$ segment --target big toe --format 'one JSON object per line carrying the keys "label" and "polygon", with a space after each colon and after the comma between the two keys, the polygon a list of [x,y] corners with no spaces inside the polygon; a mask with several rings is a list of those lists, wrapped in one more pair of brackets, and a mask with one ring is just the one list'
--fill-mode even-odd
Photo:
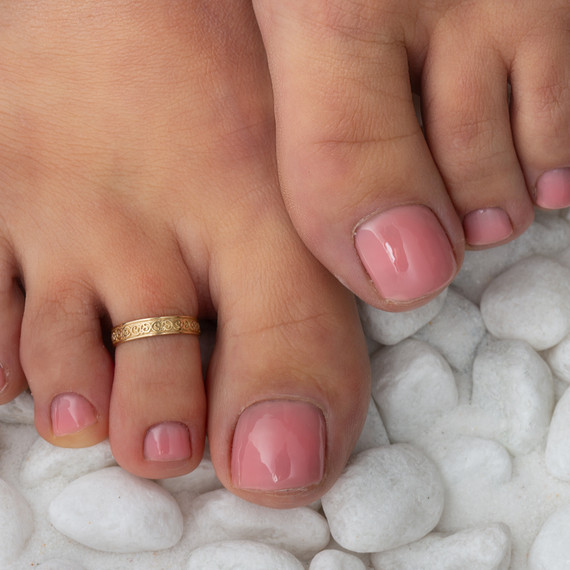
{"label": "big toe", "polygon": [[266,46],[275,93],[278,154],[283,190],[292,220],[305,243],[325,266],[364,301],[384,309],[399,310],[419,305],[434,297],[451,281],[462,261],[464,244],[461,225],[423,135],[415,112],[410,83],[406,43],[410,38],[408,9],[404,7],[397,17],[386,4],[364,0],[348,6],[337,2],[291,2],[278,4],[257,0],[254,4]]}
{"label": "big toe", "polygon": [[[335,481],[344,467],[362,427],[369,399],[369,378],[368,361],[353,297],[311,257],[291,230],[285,213],[280,210],[275,217],[246,221],[247,232],[239,229],[230,241],[237,244],[231,251],[218,249],[215,296],[218,312],[218,330],[217,341],[208,374],[208,433],[211,455],[219,477],[226,487],[247,500],[272,507],[292,507],[308,503],[320,497]],[[267,204],[250,209],[251,213],[268,210]]]}

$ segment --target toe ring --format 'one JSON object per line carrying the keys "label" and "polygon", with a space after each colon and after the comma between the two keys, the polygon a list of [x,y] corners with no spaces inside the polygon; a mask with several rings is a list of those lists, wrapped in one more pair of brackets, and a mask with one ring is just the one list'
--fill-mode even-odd
{"label": "toe ring", "polygon": [[187,316],[163,316],[161,317],[145,318],[126,322],[117,326],[112,329],[111,339],[114,346],[129,341],[147,337],[174,334],[200,335],[200,326],[198,321],[195,317]]}

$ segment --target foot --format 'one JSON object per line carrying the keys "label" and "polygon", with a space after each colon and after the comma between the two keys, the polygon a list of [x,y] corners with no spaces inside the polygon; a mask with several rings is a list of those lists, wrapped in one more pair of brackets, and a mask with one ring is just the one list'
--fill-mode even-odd
{"label": "foot", "polygon": [[[307,251],[290,224],[276,181],[272,97],[263,51],[251,7],[234,2],[203,4],[151,0],[143,2],[71,2],[7,2],[0,17],[0,226],[1,404],[11,400],[28,384],[34,396],[37,431],[48,441],[64,447],[89,446],[108,436],[118,464],[136,475],[158,479],[190,472],[201,460],[206,432],[218,476],[227,487],[247,500],[276,507],[296,506],[315,500],[336,480],[348,458],[367,412],[369,383],[366,353],[353,299]],[[110,349],[110,327],[138,318],[183,314],[217,319],[217,340],[205,384],[202,377],[198,336],[178,335],[132,340]]]}
{"label": "foot", "polygon": [[[425,303],[448,284],[461,264],[464,247],[475,249],[502,244],[520,235],[533,220],[533,206],[552,209],[570,206],[570,14],[567,0],[524,0],[520,2],[425,0],[290,1],[252,0],[267,51],[274,90],[280,175],[285,200],[295,227],[315,256],[367,303],[392,311]],[[413,109],[412,88],[421,93],[425,139]],[[510,104],[507,84],[512,88]]]}

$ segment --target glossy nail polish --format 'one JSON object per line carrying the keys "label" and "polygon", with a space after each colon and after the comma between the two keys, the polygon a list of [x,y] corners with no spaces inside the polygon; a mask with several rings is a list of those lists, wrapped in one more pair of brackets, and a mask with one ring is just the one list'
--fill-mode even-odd
{"label": "glossy nail polish", "polygon": [[457,267],[451,244],[443,228],[431,210],[424,206],[412,205],[398,207],[375,215],[358,227],[355,236],[355,246],[363,264],[380,295],[387,300],[403,302],[415,300],[438,291],[447,285],[455,275]]}
{"label": "glossy nail polish", "polygon": [[231,468],[233,484],[240,489],[271,491],[301,489],[320,483],[324,472],[326,433],[324,417],[318,408],[306,402],[284,400],[282,401],[266,401],[255,404],[245,410],[238,420],[233,439]]}
{"label": "glossy nail polish", "polygon": [[549,171],[543,174],[538,180],[536,186],[536,194],[535,201],[538,206],[547,209],[558,209],[565,208],[570,206],[570,168],[562,168]]}
{"label": "glossy nail polish", "polygon": [[187,459],[191,457],[191,446],[189,430],[186,425],[178,422],[163,422],[152,427],[147,431],[144,442],[144,455],[146,459],[154,461],[177,461]]}
{"label": "glossy nail polish", "polygon": [[513,233],[513,228],[510,220],[505,211],[500,208],[487,208],[485,209],[480,209],[469,212],[464,218],[463,225],[467,243],[473,246],[479,246],[490,245],[504,241]]}
{"label": "glossy nail polish", "polygon": [[97,422],[97,415],[95,409],[86,399],[79,395],[74,393],[66,393],[56,396],[52,402],[51,409],[52,430],[55,436],[66,436],[78,432],[87,427]]}

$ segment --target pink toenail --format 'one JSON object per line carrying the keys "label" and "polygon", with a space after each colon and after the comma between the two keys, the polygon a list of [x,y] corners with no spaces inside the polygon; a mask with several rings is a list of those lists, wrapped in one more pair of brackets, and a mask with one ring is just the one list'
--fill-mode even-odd
{"label": "pink toenail", "polygon": [[144,442],[144,455],[146,459],[153,461],[178,461],[187,459],[191,457],[191,447],[189,431],[186,425],[176,422],[164,422],[151,427],[147,432]]}
{"label": "pink toenail", "polygon": [[547,209],[556,209],[565,208],[570,206],[570,168],[562,168],[545,172],[538,180],[536,186],[536,204],[540,207]]}
{"label": "pink toenail", "polygon": [[274,491],[304,488],[320,482],[323,476],[326,434],[324,418],[320,410],[311,404],[297,401],[266,401],[252,406],[244,411],[239,418],[234,435],[231,466],[233,483],[237,488],[265,491]]}
{"label": "pink toenail", "polygon": [[355,245],[363,264],[381,296],[387,300],[408,301],[421,298],[441,289],[449,283],[455,274],[457,266],[451,246],[445,232],[436,217],[426,206],[411,205],[394,208],[376,215],[358,227],[355,236]]}
{"label": "pink toenail", "polygon": [[486,208],[472,211],[465,216],[463,223],[465,235],[467,243],[473,246],[477,246],[488,245],[504,241],[513,233],[512,225],[508,216],[505,211],[500,208]]}
{"label": "pink toenail", "polygon": [[63,436],[75,433],[97,422],[97,416],[94,407],[83,397],[73,393],[59,394],[53,401],[51,407],[52,430],[55,436]]}

